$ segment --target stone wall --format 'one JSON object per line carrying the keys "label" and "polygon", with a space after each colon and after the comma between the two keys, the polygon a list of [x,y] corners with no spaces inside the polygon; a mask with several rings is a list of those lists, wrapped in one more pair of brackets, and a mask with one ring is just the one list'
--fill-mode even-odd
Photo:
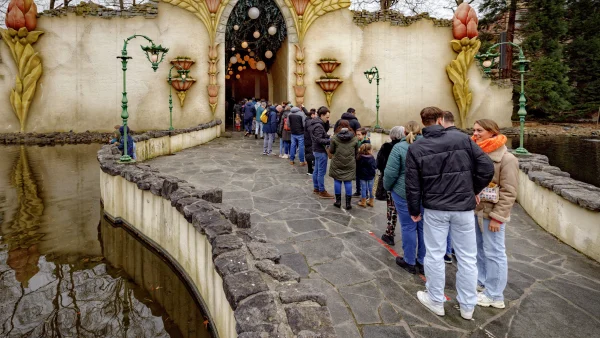
{"label": "stone wall", "polygon": [[519,158],[521,171],[519,177],[518,202],[539,225],[558,238],[584,254],[600,262],[600,188],[570,178],[568,173],[562,171],[557,167],[549,165],[548,158],[542,155],[534,155],[532,156]]}
{"label": "stone wall", "polygon": [[[324,295],[305,285],[298,284],[299,274],[278,262],[281,255],[275,246],[266,242],[265,234],[252,228],[249,212],[221,205],[222,193],[220,189],[201,191],[188,183],[175,177],[163,174],[142,163],[131,165],[117,164],[119,154],[115,147],[106,145],[98,153],[101,171],[101,195],[107,216],[123,224],[153,242],[169,255],[193,283],[192,288],[201,296],[213,330],[220,337],[265,337],[270,336],[293,337],[335,337]],[[153,137],[141,135],[140,142],[148,141]]]}
{"label": "stone wall", "polygon": [[109,8],[103,6],[92,2],[85,2],[83,1],[76,5],[65,7],[64,6],[56,9],[46,10],[38,14],[38,17],[59,17],[72,13],[78,16],[91,17],[113,18],[116,17],[125,18],[142,17],[150,19],[156,18],[158,15],[158,6],[159,0],[149,0],[146,3],[128,7],[122,10]]}

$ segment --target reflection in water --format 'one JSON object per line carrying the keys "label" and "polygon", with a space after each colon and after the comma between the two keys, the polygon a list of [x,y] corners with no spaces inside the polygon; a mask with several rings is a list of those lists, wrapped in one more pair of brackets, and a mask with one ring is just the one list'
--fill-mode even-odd
{"label": "reflection in water", "polygon": [[15,188],[17,196],[17,205],[14,217],[8,228],[7,234],[3,238],[4,243],[8,244],[8,256],[7,263],[16,273],[17,280],[27,287],[28,280],[39,271],[37,264],[38,259],[40,255],[38,251],[37,244],[44,235],[38,232],[40,220],[44,210],[44,205],[42,200],[38,194],[38,187],[29,164],[27,149],[25,146],[20,146],[20,150],[17,158],[14,163],[11,175],[11,184]]}
{"label": "reflection in water", "polygon": [[[548,156],[550,164],[558,167],[562,170],[569,173],[574,179],[600,187],[600,141],[576,137],[560,136],[526,136],[524,140],[524,146],[528,151]],[[512,145],[515,150],[519,145],[519,137],[512,138]]]}
{"label": "reflection in water", "polygon": [[[159,265],[150,258],[153,254],[121,229],[109,229],[100,235],[99,220],[99,180],[96,156],[99,145],[69,145],[57,147],[0,147],[0,252],[0,337],[209,337],[202,324],[203,318],[190,295],[182,292],[186,288],[169,269],[150,269],[149,265]],[[144,279],[138,279],[135,270],[142,267],[157,276],[144,274]],[[157,297],[156,286],[166,297]],[[186,311],[180,311],[172,304],[179,304]],[[118,264],[119,270],[110,263]],[[184,325],[181,331],[177,325]]]}

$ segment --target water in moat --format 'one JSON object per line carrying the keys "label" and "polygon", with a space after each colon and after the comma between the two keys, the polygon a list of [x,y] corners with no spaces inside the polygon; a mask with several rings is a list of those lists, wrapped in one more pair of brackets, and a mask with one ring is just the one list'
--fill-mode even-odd
{"label": "water in moat", "polygon": [[52,147],[22,146],[0,146],[0,254],[0,337],[212,337],[206,327],[207,322],[194,298],[176,273],[155,253],[122,228],[114,226],[101,217],[99,182],[99,167],[95,157],[100,145],[67,145]]}
{"label": "water in moat", "polygon": [[[571,176],[574,179],[600,187],[600,139],[596,138],[568,137],[564,136],[526,136],[524,140],[524,146],[529,152],[541,154],[548,156],[550,164],[558,167],[563,171],[568,172]],[[512,146],[515,150],[519,145],[519,137],[512,137]]]}

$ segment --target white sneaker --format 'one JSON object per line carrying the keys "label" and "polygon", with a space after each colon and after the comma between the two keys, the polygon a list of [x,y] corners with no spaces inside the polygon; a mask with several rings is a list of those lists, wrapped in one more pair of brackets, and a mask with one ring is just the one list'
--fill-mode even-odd
{"label": "white sneaker", "polygon": [[417,294],[418,299],[420,302],[422,304],[431,311],[435,314],[439,316],[443,316],[446,314],[445,313],[443,305],[435,305],[431,300],[429,295],[427,291],[418,291]]}
{"label": "white sneaker", "polygon": [[484,307],[492,307],[500,309],[504,309],[505,305],[504,301],[495,301],[486,296],[483,292],[479,292],[477,295],[477,305]]}
{"label": "white sneaker", "polygon": [[474,310],[474,309],[469,311],[465,310],[464,311],[461,307],[460,309],[460,313],[462,318],[466,320],[471,320],[473,316]]}

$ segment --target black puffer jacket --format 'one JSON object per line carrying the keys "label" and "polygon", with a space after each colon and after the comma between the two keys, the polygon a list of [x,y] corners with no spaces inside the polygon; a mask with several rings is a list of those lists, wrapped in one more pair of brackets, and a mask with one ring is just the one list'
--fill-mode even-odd
{"label": "black puffer jacket", "polygon": [[421,202],[424,208],[443,211],[467,211],[474,210],[476,206],[475,195],[481,192],[492,180],[494,173],[493,161],[465,134],[451,131],[447,133],[442,126],[434,125],[423,129],[423,138],[419,139],[409,147],[406,163],[406,193],[409,211],[412,216],[416,216],[421,213],[420,208]]}
{"label": "black puffer jacket", "polygon": [[334,126],[334,130],[338,130],[337,129],[341,120],[347,120],[355,133],[357,129],[361,128],[361,126],[358,120],[355,115],[351,113],[346,112],[344,113],[343,113],[340,120],[338,120]]}
{"label": "black puffer jacket", "polygon": [[312,123],[310,122],[317,119],[312,119],[309,117],[307,117],[305,123],[304,134],[305,156],[306,160],[309,161],[313,161],[314,157],[312,149],[312,140],[311,135],[309,129],[309,125]]}
{"label": "black puffer jacket", "polygon": [[386,167],[389,156],[395,144],[399,143],[402,140],[392,140],[391,142],[387,142],[383,144],[377,154],[377,168],[381,173],[381,175],[383,175]]}
{"label": "black puffer jacket", "polygon": [[323,121],[317,117],[318,118],[307,120],[307,128],[311,136],[312,148],[313,153],[315,152],[322,153],[326,153],[325,146],[329,145],[330,141],[329,137],[326,132]]}

